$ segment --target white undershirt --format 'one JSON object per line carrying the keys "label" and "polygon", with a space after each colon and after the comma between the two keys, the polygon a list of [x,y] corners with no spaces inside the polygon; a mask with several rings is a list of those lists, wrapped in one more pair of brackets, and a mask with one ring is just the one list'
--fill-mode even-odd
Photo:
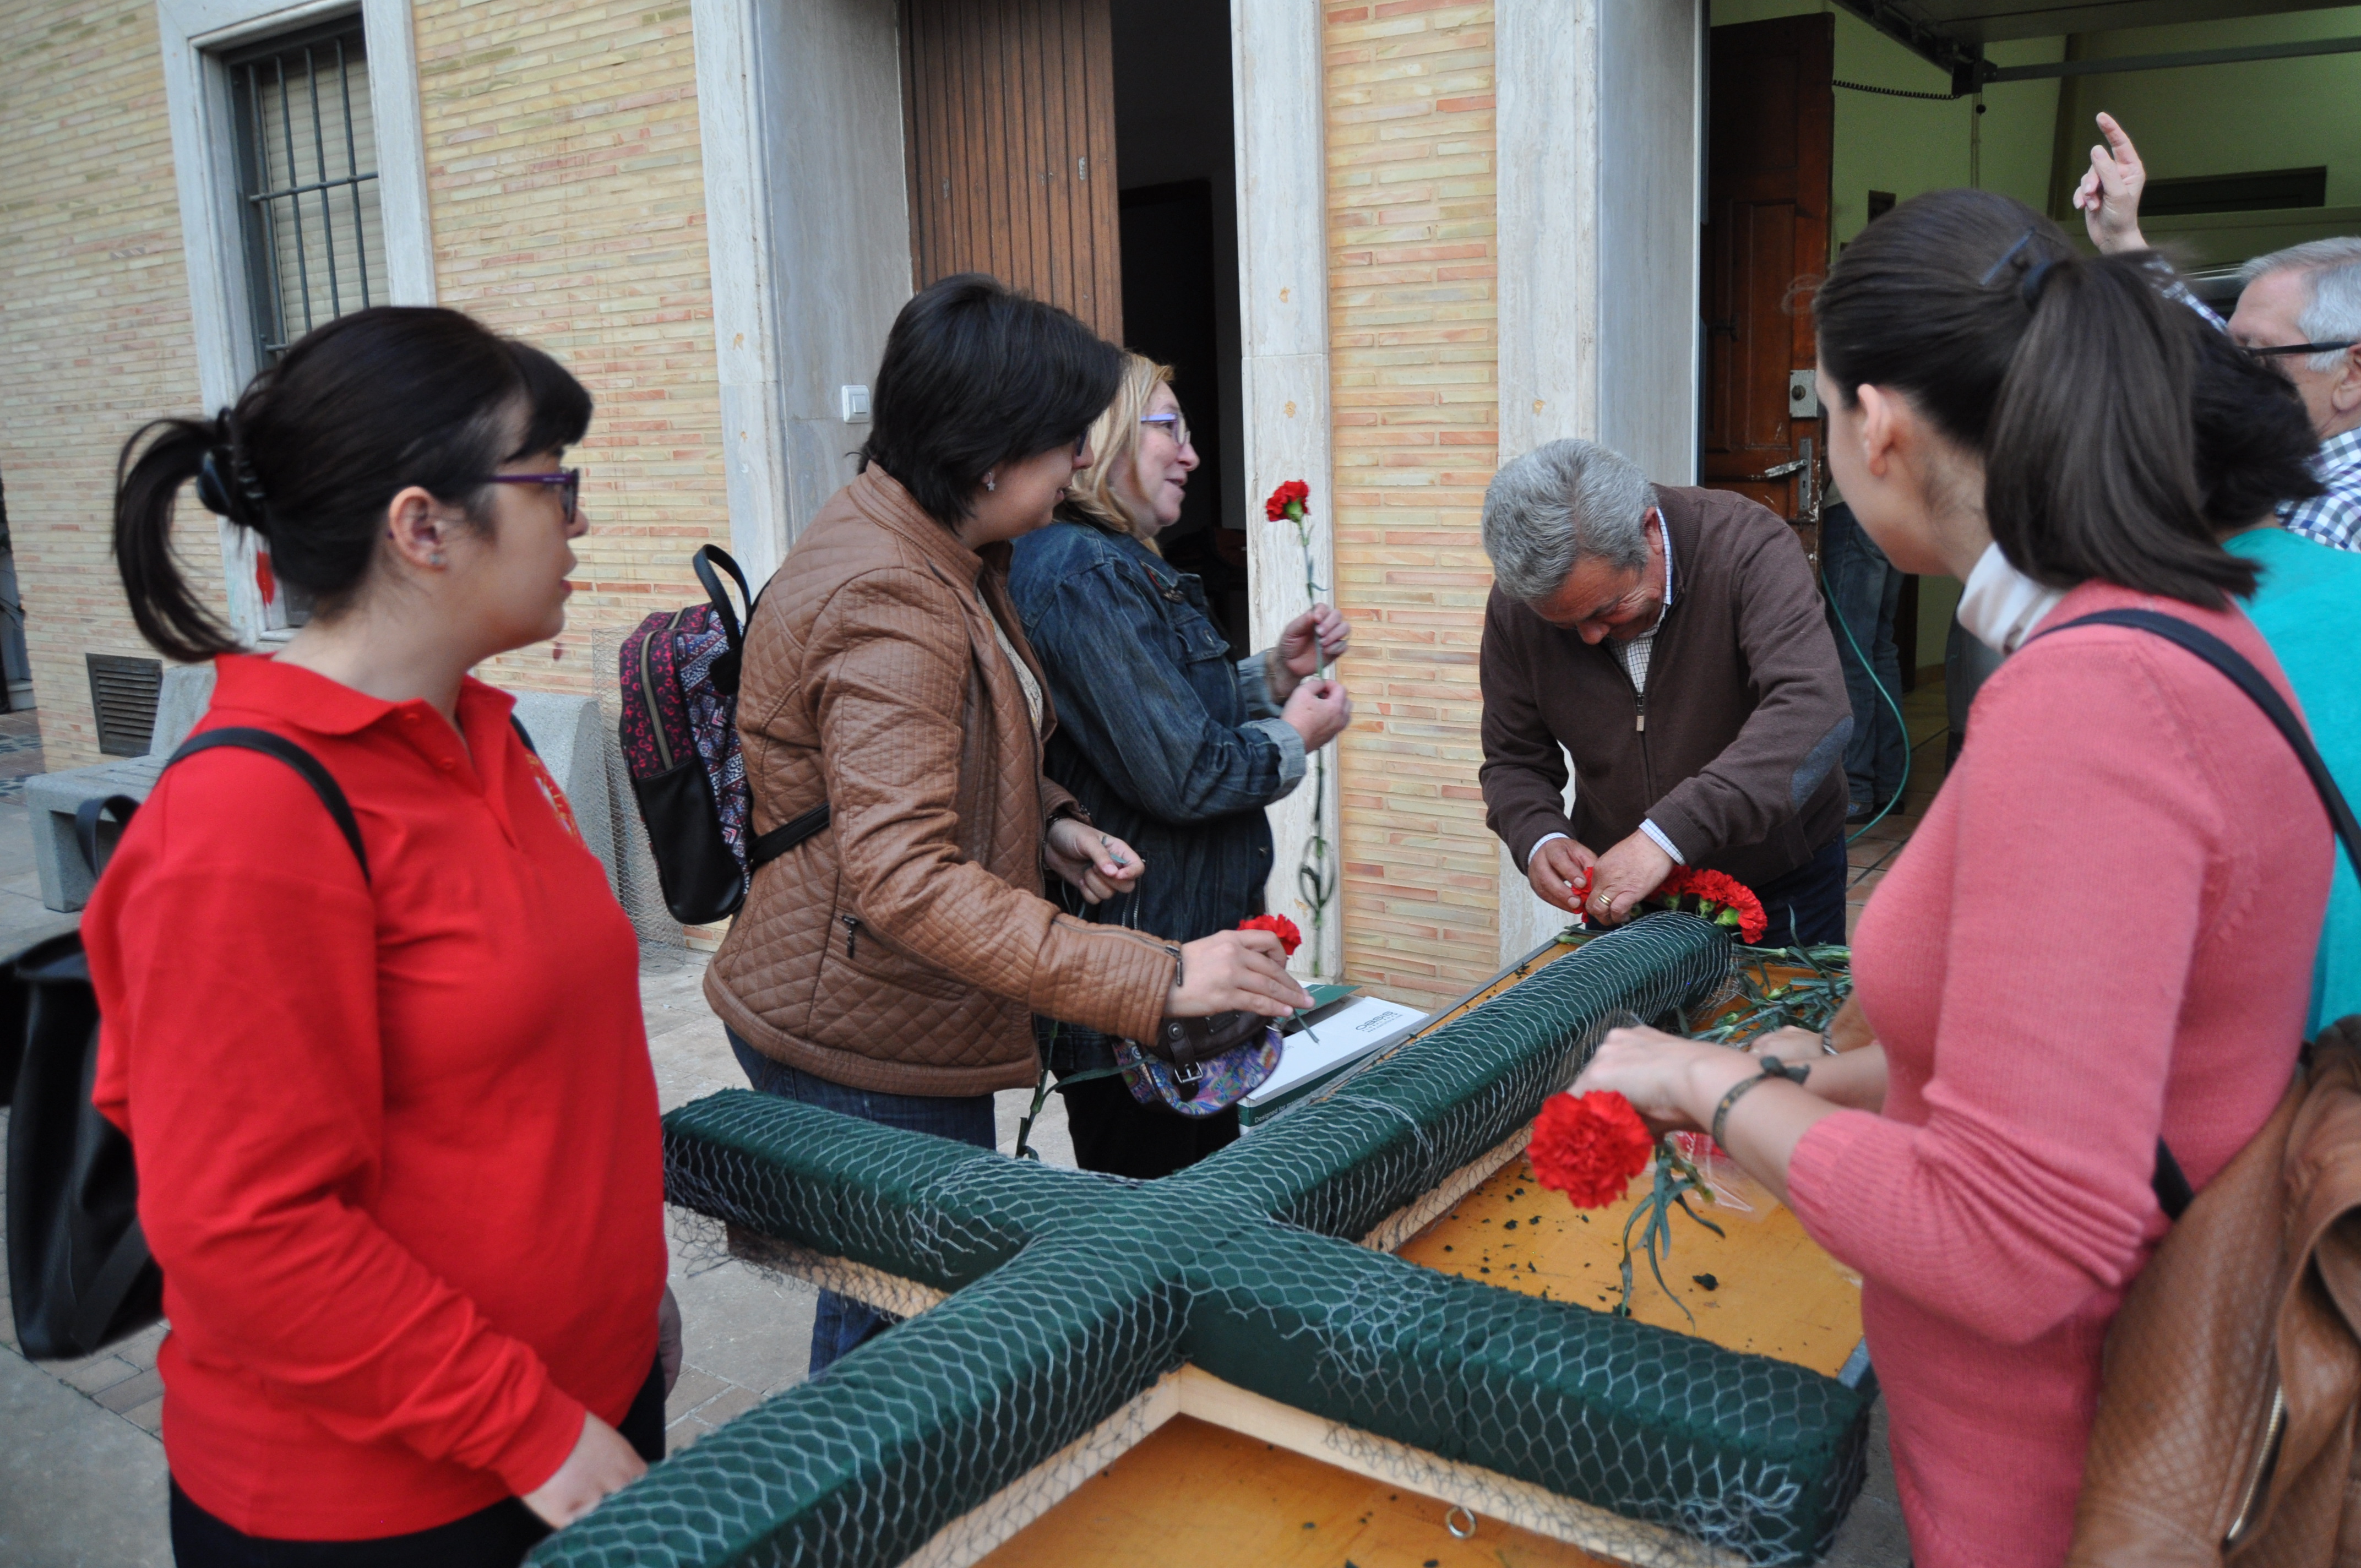
{"label": "white undershirt", "polygon": [[2065,592],[2031,579],[2010,564],[1996,543],[1988,546],[1966,580],[1956,615],[1963,627],[1989,647],[2004,654],[2013,653],[2063,598]]}

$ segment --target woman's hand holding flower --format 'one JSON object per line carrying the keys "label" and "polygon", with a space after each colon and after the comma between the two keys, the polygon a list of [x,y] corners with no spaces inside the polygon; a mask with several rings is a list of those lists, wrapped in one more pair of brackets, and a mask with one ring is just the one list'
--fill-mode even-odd
{"label": "woman's hand holding flower", "polygon": [[1300,681],[1319,672],[1324,664],[1337,660],[1349,649],[1350,625],[1333,607],[1322,602],[1289,622],[1265,660],[1265,674],[1273,702],[1284,706]]}

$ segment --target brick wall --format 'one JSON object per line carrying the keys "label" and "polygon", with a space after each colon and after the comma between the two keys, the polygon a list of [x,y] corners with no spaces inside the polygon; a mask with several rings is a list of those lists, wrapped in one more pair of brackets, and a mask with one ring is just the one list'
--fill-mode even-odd
{"label": "brick wall", "polygon": [[439,300],[552,352],[586,383],[599,405],[588,442],[567,458],[586,468],[584,503],[590,518],[564,636],[498,660],[481,673],[500,685],[588,691],[592,630],[629,626],[653,609],[687,603],[698,593],[686,561],[699,543],[729,542],[689,6],[569,0],[492,5],[420,0],[416,19],[422,106]]}
{"label": "brick wall", "polygon": [[[420,0],[415,21],[439,298],[551,350],[588,384],[600,406],[590,439],[578,453],[592,521],[565,637],[498,661],[485,674],[514,686],[588,690],[590,634],[693,596],[686,554],[727,533],[689,8],[588,3],[489,5]],[[11,372],[0,385],[0,456],[50,766],[96,760],[83,652],[149,653],[126,615],[109,556],[109,489],[115,450],[133,428],[160,412],[197,412],[197,372],[155,13],[149,0],[77,0],[0,7],[0,330]],[[182,557],[206,602],[223,603],[217,525],[186,498],[180,517]]]}
{"label": "brick wall", "polygon": [[1465,988],[1497,969],[1498,852],[1477,792],[1479,698],[1477,658],[1490,571],[1477,533],[1482,493],[1498,458],[1498,410],[1492,8],[1443,0],[1331,1],[1324,5],[1337,601],[1355,624],[1355,649],[1342,673],[1356,696],[1356,725],[1342,742],[1345,970],[1386,994],[1433,1001]]}
{"label": "brick wall", "polygon": [[[154,5],[148,0],[48,0],[0,6],[0,341],[7,373],[0,378],[0,462],[49,766],[70,767],[99,760],[83,656],[87,651],[153,656],[131,623],[111,559],[111,483],[117,450],[133,430],[160,413],[198,413],[199,389]],[[178,513],[180,554],[202,598],[223,603],[217,523],[189,499]]]}

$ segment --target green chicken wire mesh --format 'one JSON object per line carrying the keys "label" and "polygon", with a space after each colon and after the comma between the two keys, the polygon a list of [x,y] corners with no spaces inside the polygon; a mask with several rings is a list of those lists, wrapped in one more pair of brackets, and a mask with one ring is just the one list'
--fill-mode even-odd
{"label": "green chicken wire mesh", "polygon": [[1441,1028],[1373,1062],[1203,1163],[1150,1183],[1036,1165],[741,1090],[715,1094],[665,1117],[667,1199],[719,1221],[950,1292],[947,1299],[663,1463],[533,1554],[543,1566],[780,1564],[888,1568],[918,1552],[948,1524],[998,1499],[1047,1460],[1114,1421],[1156,1380],[1184,1364],[1367,1435],[1528,1482],[1635,1523],[1630,1540],[1592,1545],[1638,1563],[1718,1559],[1803,1563],[1822,1554],[1860,1486],[1872,1393],[1800,1366],[1733,1351],[1573,1303],[1537,1299],[1423,1269],[1355,1244],[1386,1219],[1499,1146],[1574,1076],[1618,1015],[1655,1018],[1714,1004],[1731,989],[1729,939],[1694,916],[1661,913],[1587,945]]}

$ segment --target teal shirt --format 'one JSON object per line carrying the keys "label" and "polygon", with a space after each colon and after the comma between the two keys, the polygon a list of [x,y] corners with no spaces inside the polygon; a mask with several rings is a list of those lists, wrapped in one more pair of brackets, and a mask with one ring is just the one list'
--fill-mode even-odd
{"label": "teal shirt", "polygon": [[[2361,658],[2356,658],[2356,633],[2361,633],[2361,553],[2334,549],[2287,532],[2275,525],[2235,535],[2225,546],[2263,568],[2257,593],[2246,608],[2277,656],[2299,699],[2316,745],[2343,793],[2361,811]],[[2326,1024],[2361,1011],[2361,883],[2350,861],[2340,849],[2318,956],[2308,1035],[2316,1035]]]}

